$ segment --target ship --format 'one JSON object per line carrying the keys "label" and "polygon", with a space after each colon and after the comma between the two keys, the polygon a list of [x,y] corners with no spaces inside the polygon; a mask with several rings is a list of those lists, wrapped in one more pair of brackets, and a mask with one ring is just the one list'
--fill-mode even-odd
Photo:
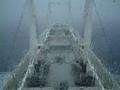
{"label": "ship", "polygon": [[[85,16],[86,20],[85,29],[85,39],[81,38],[75,33],[73,28],[68,24],[59,23],[55,23],[51,25],[42,33],[38,39],[36,39],[37,35],[36,34],[36,30],[34,14],[33,17],[31,21],[32,23],[30,27],[30,48],[16,68],[12,73],[11,77],[7,80],[5,86],[4,84],[3,90],[120,90],[120,88],[118,84],[112,77],[110,73],[106,68],[99,58],[96,55],[90,48],[91,34],[91,17],[90,13],[91,9],[90,10],[92,0],[86,0],[86,6],[87,4]],[[32,0],[28,0],[31,1],[32,3]]]}

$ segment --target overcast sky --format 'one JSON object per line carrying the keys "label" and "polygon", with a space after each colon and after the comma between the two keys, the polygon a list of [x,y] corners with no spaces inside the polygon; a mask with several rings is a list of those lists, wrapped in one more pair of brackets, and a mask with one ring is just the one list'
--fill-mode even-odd
{"label": "overcast sky", "polygon": [[[12,23],[19,21],[18,20],[21,12],[22,12],[25,0],[0,0],[0,7],[1,13],[0,11],[1,15],[0,13],[1,18],[3,18],[2,21],[9,23],[13,22]],[[117,18],[120,17],[120,10],[119,12],[120,6],[120,2],[115,3],[111,2],[114,0],[95,0],[97,5],[97,9],[98,9],[102,18],[106,18],[102,20],[109,21],[113,21],[111,22],[116,21],[114,22],[120,21],[120,19]],[[48,1],[51,1],[49,0],[34,0],[35,2],[36,9],[36,13],[39,19],[40,17],[42,22],[43,17],[44,18],[46,18],[48,9],[47,4],[48,6]],[[74,17],[72,18],[79,18],[83,12],[82,13],[84,2],[86,0],[71,0],[72,2],[72,9],[73,15]]]}

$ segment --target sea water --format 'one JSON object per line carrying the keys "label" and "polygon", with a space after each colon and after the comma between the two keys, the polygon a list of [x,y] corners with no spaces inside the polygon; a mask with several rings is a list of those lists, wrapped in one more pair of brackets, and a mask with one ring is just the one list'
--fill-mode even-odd
{"label": "sea water", "polygon": [[10,75],[10,73],[8,72],[1,72],[0,75],[0,90],[2,90],[3,87]]}

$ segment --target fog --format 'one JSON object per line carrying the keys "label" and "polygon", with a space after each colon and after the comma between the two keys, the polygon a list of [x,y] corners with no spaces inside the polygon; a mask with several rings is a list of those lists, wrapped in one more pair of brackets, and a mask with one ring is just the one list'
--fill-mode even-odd
{"label": "fog", "polygon": [[[9,71],[13,70],[20,61],[20,58],[27,52],[29,44],[29,30],[28,28],[29,24],[29,20],[28,15],[29,17],[29,13],[26,9],[24,12],[24,15],[20,29],[16,32],[19,22],[20,16],[23,11],[25,0],[0,0],[0,71],[2,72]],[[120,69],[119,71],[120,65],[120,17],[120,13],[119,8],[120,10],[120,4],[119,0],[116,0],[116,2],[112,2],[115,0],[95,0],[96,4],[96,9],[94,6],[93,13],[93,34],[92,41],[94,41],[94,47],[93,49],[98,56],[109,70],[111,72],[115,74],[120,74]],[[51,7],[52,13],[48,13],[49,9],[48,8],[48,1],[50,0],[34,0],[35,4],[35,12],[37,17],[38,29],[38,35],[42,33],[47,27],[47,23],[52,21],[53,24],[58,18],[59,16],[59,20],[68,20],[70,15],[69,13],[66,4],[61,7],[59,7],[55,6]],[[84,31],[83,29],[84,1],[86,0],[71,0],[72,12],[71,19],[73,28],[78,31],[81,36],[82,36]],[[16,40],[14,43],[14,38],[16,38]]]}

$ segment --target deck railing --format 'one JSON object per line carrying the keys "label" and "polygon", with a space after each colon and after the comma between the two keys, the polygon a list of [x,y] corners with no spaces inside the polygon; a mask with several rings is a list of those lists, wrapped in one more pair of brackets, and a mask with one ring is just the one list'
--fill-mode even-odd
{"label": "deck railing", "polygon": [[95,69],[95,70],[99,77],[101,81],[101,82],[106,90],[120,90],[120,88],[118,84],[112,77],[110,73],[110,71],[109,73],[105,66],[101,63],[101,60],[97,57],[93,51],[90,50],[88,51],[89,53],[88,57],[91,63]]}
{"label": "deck railing", "polygon": [[19,84],[24,76],[25,72],[26,73],[28,66],[32,59],[34,55],[32,55],[30,50],[29,50],[26,55],[22,58],[21,62],[17,67],[12,73],[8,80],[7,81],[7,82],[4,87],[3,90],[17,90],[17,89],[19,85]]}

